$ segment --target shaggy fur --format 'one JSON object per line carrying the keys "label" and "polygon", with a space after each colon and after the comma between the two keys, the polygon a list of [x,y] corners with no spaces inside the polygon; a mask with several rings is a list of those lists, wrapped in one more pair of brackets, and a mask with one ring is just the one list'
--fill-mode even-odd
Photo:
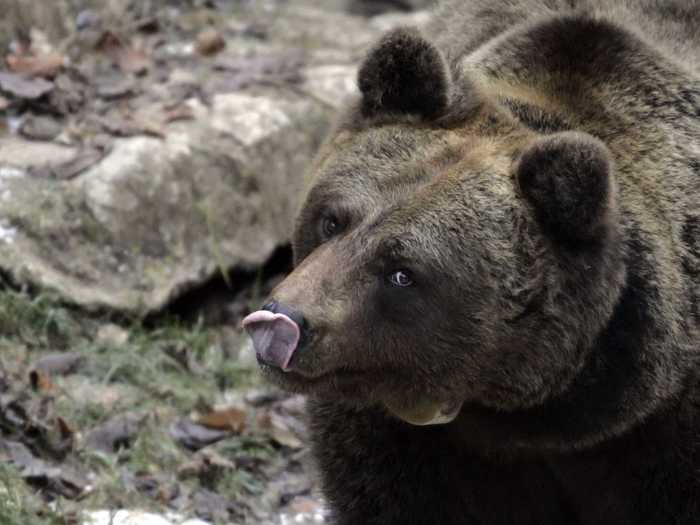
{"label": "shaggy fur", "polygon": [[[284,388],[308,394],[314,446],[326,495],[337,525],[599,525],[690,525],[700,522],[700,388],[698,373],[700,262],[700,11],[694,1],[628,0],[446,0],[439,9],[432,31],[424,37],[412,29],[389,33],[370,53],[360,72],[361,99],[351,105],[321,151],[311,172],[293,243],[298,268],[272,292],[274,300],[303,314],[310,332],[286,373],[263,364],[265,374]],[[410,425],[437,410],[462,405],[452,422],[429,426]],[[411,278],[411,286],[392,285],[397,271]]]}

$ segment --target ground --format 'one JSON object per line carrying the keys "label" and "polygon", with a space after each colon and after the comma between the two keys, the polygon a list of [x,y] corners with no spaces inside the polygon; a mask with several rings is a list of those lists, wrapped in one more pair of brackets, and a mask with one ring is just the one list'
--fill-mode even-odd
{"label": "ground", "polygon": [[[0,499],[0,514],[12,524],[53,523],[81,523],[81,512],[97,509],[137,509],[163,513],[168,511],[217,523],[277,523],[278,514],[306,513],[310,518],[321,510],[310,479],[301,398],[286,396],[260,383],[253,357],[235,321],[259,301],[266,288],[256,278],[274,283],[274,276],[263,271],[258,275],[234,274],[236,281],[244,284],[233,291],[220,279],[197,297],[186,297],[171,310],[146,319],[130,319],[98,314],[88,316],[56,298],[7,287],[0,296],[0,417],[0,477],[6,497]],[[273,261],[274,273],[284,271],[286,258],[284,253]]]}
{"label": "ground", "polygon": [[[21,0],[1,0],[0,47],[4,57],[0,77],[0,524],[9,525],[102,523],[100,511],[137,510],[215,523],[323,523],[323,506],[313,481],[304,427],[303,398],[283,394],[261,382],[249,342],[238,326],[242,317],[256,307],[292,265],[286,235],[292,207],[287,196],[274,194],[275,206],[262,199],[251,211],[248,233],[235,221],[245,208],[232,206],[230,216],[220,215],[219,195],[255,202],[241,185],[280,187],[280,180],[295,184],[341,99],[364,48],[383,30],[400,21],[391,14],[364,20],[388,9],[408,10],[426,2],[415,0],[351,1],[299,0],[294,21],[279,21],[279,10],[295,1],[198,1],[60,0],[37,9]],[[235,143],[233,158],[200,152],[183,159],[168,153],[183,146],[172,137],[214,137],[222,155]],[[290,128],[309,138],[275,158],[275,145]],[[125,156],[156,148],[161,152],[162,164],[124,163]],[[200,201],[177,201],[195,193],[186,188],[216,184]],[[122,210],[119,191],[132,200],[132,192],[152,199]],[[262,104],[250,121],[239,110],[251,101]],[[265,206],[277,208],[276,224],[263,223]],[[339,22],[352,29],[339,34],[326,30]],[[172,196],[179,224],[171,208],[157,206]],[[196,225],[182,211],[183,206],[196,210]],[[209,179],[186,179],[193,171],[208,174]],[[218,121],[210,116],[221,108],[230,112]],[[278,172],[287,179],[261,179]],[[270,36],[282,26],[288,33]],[[211,172],[223,162],[216,179]]]}

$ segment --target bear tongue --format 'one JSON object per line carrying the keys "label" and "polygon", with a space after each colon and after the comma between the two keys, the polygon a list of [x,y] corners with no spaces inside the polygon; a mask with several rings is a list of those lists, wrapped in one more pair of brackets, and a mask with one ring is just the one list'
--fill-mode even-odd
{"label": "bear tongue", "polygon": [[242,320],[242,324],[251,338],[258,358],[267,363],[277,366],[285,371],[289,370],[289,364],[298,345],[300,337],[300,330],[297,324],[286,315],[265,310],[261,310],[252,313]]}

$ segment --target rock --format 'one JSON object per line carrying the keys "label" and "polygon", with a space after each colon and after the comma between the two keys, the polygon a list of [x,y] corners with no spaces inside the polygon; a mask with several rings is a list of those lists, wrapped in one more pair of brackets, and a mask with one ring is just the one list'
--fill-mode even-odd
{"label": "rock", "polygon": [[50,117],[29,115],[20,126],[20,133],[25,137],[29,139],[43,141],[50,141],[56,138],[61,133],[63,126],[58,122]]}
{"label": "rock", "polygon": [[123,345],[129,340],[129,332],[126,330],[115,324],[110,323],[102,326],[98,329],[96,336],[96,342],[103,345],[113,347],[118,347]]}
{"label": "rock", "polygon": [[199,519],[188,519],[176,514],[171,514],[163,515],[133,510],[120,510],[116,511],[106,510],[101,510],[83,513],[83,518],[82,525],[210,525],[210,523]]}
{"label": "rock", "polygon": [[[251,65],[259,68],[248,82],[232,82],[230,89],[206,92],[200,99],[196,92],[175,101],[188,109],[188,119],[166,120],[166,109],[156,137],[138,135],[114,139],[112,146],[86,158],[84,149],[0,137],[0,270],[18,282],[50,289],[83,308],[143,315],[163,309],[174,297],[230,268],[252,269],[261,266],[281,244],[288,242],[304,172],[341,103],[355,92],[356,65],[367,47],[381,32],[365,19],[321,8],[317,4],[285,3],[284,12],[270,12],[263,20],[269,30],[270,40],[227,34],[228,44],[215,60],[205,60],[174,75],[159,88],[119,74],[97,86],[97,94],[105,104],[112,98],[125,97],[124,103],[146,104],[156,115],[158,94],[183,87],[182,81],[194,81],[204,91],[212,78],[236,74],[218,64]],[[295,79],[280,71],[275,57],[295,56]],[[303,60],[293,52],[303,50]],[[255,57],[264,57],[262,67]]]}
{"label": "rock", "polygon": [[77,151],[75,148],[67,147],[54,144],[38,142],[30,142],[14,137],[0,137],[0,182],[3,178],[2,174],[4,168],[5,173],[12,171],[22,174],[26,173],[29,168],[41,166],[51,162],[66,162],[74,158]]}

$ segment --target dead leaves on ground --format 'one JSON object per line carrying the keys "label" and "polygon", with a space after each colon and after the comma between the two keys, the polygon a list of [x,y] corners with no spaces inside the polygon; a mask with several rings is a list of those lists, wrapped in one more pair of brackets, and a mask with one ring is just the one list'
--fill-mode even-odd
{"label": "dead leaves on ground", "polygon": [[226,47],[226,41],[223,35],[215,29],[210,28],[202,31],[196,36],[195,49],[200,55],[207,56],[215,55],[221,51]]}
{"label": "dead leaves on ground", "polygon": [[0,90],[11,96],[21,99],[35,100],[51,92],[55,88],[53,83],[41,78],[28,78],[21,74],[15,73],[0,72]]}
{"label": "dead leaves on ground", "polygon": [[50,53],[48,54],[35,56],[31,55],[19,56],[21,55],[8,55],[5,60],[8,68],[11,72],[23,75],[30,78],[40,77],[49,79],[55,77],[66,64],[66,59],[62,54],[56,53]]}

